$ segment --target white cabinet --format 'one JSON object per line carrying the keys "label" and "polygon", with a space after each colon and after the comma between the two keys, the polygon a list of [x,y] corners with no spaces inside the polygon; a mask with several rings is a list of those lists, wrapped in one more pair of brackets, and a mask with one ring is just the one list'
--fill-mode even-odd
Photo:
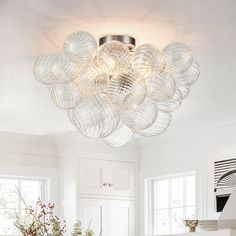
{"label": "white cabinet", "polygon": [[108,236],[134,236],[134,224],[135,226],[134,219],[134,203],[131,201],[127,201],[112,200],[108,201]]}
{"label": "white cabinet", "polygon": [[79,195],[78,199],[79,203],[78,214],[78,218],[82,223],[83,227],[87,227],[90,223],[90,228],[94,231],[96,236],[135,236],[134,222],[135,176],[135,164],[133,163],[113,161],[98,160],[84,159],[80,159],[79,164],[79,180],[78,191]]}
{"label": "white cabinet", "polygon": [[135,196],[135,167],[134,163],[130,163],[110,161],[101,161],[95,160],[81,159],[79,166],[79,187],[80,193],[85,194],[100,194],[104,195],[125,196]]}
{"label": "white cabinet", "polygon": [[116,195],[130,196],[134,196],[135,190],[135,176],[134,165],[135,164],[131,163],[111,162],[113,163],[109,163],[109,182],[111,182],[111,189],[110,193]]}
{"label": "white cabinet", "polygon": [[80,212],[79,216],[82,223],[85,227],[91,223],[91,229],[94,229],[95,235],[99,235],[101,232],[101,236],[134,236],[134,201],[118,200],[110,200],[92,199],[80,198]]}
{"label": "white cabinet", "polygon": [[89,226],[94,232],[96,236],[107,236],[107,200],[99,199],[91,199],[81,198],[79,204],[79,220],[81,221],[83,228],[87,228]]}
{"label": "white cabinet", "polygon": [[105,180],[109,179],[108,178],[107,170],[106,169],[103,161],[91,160],[81,159],[79,165],[79,185],[80,193],[91,194],[106,194],[107,187],[105,184]]}

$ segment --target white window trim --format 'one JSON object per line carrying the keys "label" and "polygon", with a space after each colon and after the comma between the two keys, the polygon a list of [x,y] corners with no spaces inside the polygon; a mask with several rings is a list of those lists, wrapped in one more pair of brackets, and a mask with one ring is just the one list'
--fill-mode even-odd
{"label": "white window trim", "polygon": [[171,175],[167,175],[150,178],[145,180],[145,204],[146,208],[145,215],[145,228],[147,229],[144,231],[148,233],[146,234],[150,236],[155,236],[155,234],[153,234],[154,230],[154,226],[153,205],[153,186],[152,188],[153,181],[158,180],[176,178],[180,177],[184,177],[188,176],[195,175],[195,189],[196,187],[195,196],[195,200],[196,216],[198,216],[198,187],[197,172],[195,171],[191,171],[187,172],[184,172],[178,173]]}
{"label": "white window trim", "polygon": [[0,176],[11,177],[17,177],[24,178],[29,179],[27,178],[36,179],[44,179],[45,181],[46,193],[46,197],[45,201],[48,202],[52,202],[57,205],[56,206],[55,210],[55,214],[59,215],[60,211],[60,197],[59,174],[59,170],[55,168],[47,168],[29,167],[9,165],[0,165]]}
{"label": "white window trim", "polygon": [[[45,197],[45,201],[54,203],[56,206],[55,211],[54,211],[56,215],[60,214],[60,201],[59,180],[59,170],[55,168],[49,168],[27,167],[23,166],[5,165],[0,165],[0,177],[7,178],[37,179],[41,179],[45,180],[45,190],[46,192]],[[7,235],[10,236],[12,235]]]}

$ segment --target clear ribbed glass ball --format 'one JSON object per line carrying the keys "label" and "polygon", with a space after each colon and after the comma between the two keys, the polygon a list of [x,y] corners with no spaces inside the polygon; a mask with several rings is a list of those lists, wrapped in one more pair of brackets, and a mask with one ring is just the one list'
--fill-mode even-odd
{"label": "clear ribbed glass ball", "polygon": [[198,79],[200,75],[200,71],[199,64],[194,60],[192,64],[189,69],[181,73],[177,73],[173,74],[173,77],[177,85],[182,86],[190,86],[194,84]]}
{"label": "clear ribbed glass ball", "polygon": [[113,41],[105,43],[101,46],[98,52],[97,57],[97,61],[100,68],[106,73],[112,75],[116,75],[121,73],[128,67],[130,60],[130,52],[128,47],[124,44],[118,41]]}
{"label": "clear ribbed glass ball", "polygon": [[80,32],[71,33],[73,34],[69,35],[65,41],[64,46],[64,52],[67,57],[72,61],[81,64],[86,64],[92,61],[96,53],[97,47],[97,43],[95,38],[90,34],[84,31],[78,31]]}
{"label": "clear ribbed glass ball", "polygon": [[150,99],[146,99],[142,104],[133,111],[129,111],[122,115],[121,118],[124,123],[129,127],[134,130],[140,130],[145,129],[149,127],[155,122],[157,115],[158,112],[156,104],[151,100]]}
{"label": "clear ribbed glass ball", "polygon": [[87,94],[99,94],[105,91],[107,88],[109,80],[109,75],[108,75],[102,71],[101,70],[96,64],[97,63],[92,63],[87,69],[86,71],[79,76],[78,80],[77,80],[81,89]]}
{"label": "clear ribbed glass ball", "polygon": [[150,44],[144,44],[137,47],[132,55],[131,64],[132,67],[134,71],[144,78],[147,78],[156,71],[160,70],[159,69],[160,57],[160,52],[156,49]]}
{"label": "clear ribbed glass ball", "polygon": [[35,62],[33,71],[35,76],[38,81],[45,85],[50,85],[56,82],[66,82],[64,83],[70,82],[76,79],[82,70],[77,64],[71,62],[67,57],[62,54],[53,54],[55,55],[51,55],[40,57]]}
{"label": "clear ribbed glass ball", "polygon": [[169,76],[167,74],[161,73],[160,73],[153,75],[147,82],[147,96],[156,102],[163,102],[169,99],[174,95],[175,89],[175,83],[173,79]]}
{"label": "clear ribbed glass ball", "polygon": [[81,134],[87,137],[94,138],[103,138],[111,134],[117,127],[119,123],[119,116],[116,110],[105,96],[97,95],[90,96],[86,96],[82,101],[77,104],[70,115],[70,119],[75,126]]}
{"label": "clear ribbed glass ball", "polygon": [[72,109],[76,105],[78,101],[82,100],[83,96],[83,94],[80,90],[77,84],[74,81],[70,83],[57,83],[51,86],[50,85],[51,97],[54,103],[57,107],[61,109],[66,110]]}
{"label": "clear ribbed glass ball", "polygon": [[120,122],[116,130],[110,134],[110,135],[103,139],[103,141],[107,144],[112,147],[122,147],[126,145],[131,142],[131,141],[134,137],[135,134],[133,130],[126,126],[124,123]]}
{"label": "clear ribbed glass ball", "polygon": [[177,88],[174,93],[173,97],[166,101],[165,102],[161,102],[157,103],[158,110],[165,112],[172,112],[176,110],[181,104],[182,100],[182,95],[179,89]]}
{"label": "clear ribbed glass ball", "polygon": [[184,86],[177,86],[177,89],[180,91],[182,99],[183,100],[187,97],[190,92],[190,87]]}
{"label": "clear ribbed glass ball", "polygon": [[189,69],[193,62],[193,57],[191,49],[189,47],[182,43],[171,43],[164,48],[162,52],[162,66],[165,72],[178,73],[180,73],[185,71],[188,69]]}
{"label": "clear ribbed glass ball", "polygon": [[138,106],[144,101],[146,94],[146,90],[145,85],[143,81],[138,79],[138,76],[134,73],[129,71],[116,76],[112,76],[109,82],[108,88],[107,90],[107,94],[112,103],[119,109],[122,110],[131,110]]}
{"label": "clear ribbed glass ball", "polygon": [[145,137],[156,136],[161,134],[166,131],[170,124],[172,116],[171,113],[161,112],[163,111],[158,111],[157,117],[153,125],[146,129],[137,131],[135,132],[138,134]]}
{"label": "clear ribbed glass ball", "polygon": [[35,78],[41,83],[45,85],[50,85],[56,82],[56,78],[51,76],[51,66],[53,58],[53,55],[46,55],[48,56],[43,56],[38,58],[35,62],[33,70]]}

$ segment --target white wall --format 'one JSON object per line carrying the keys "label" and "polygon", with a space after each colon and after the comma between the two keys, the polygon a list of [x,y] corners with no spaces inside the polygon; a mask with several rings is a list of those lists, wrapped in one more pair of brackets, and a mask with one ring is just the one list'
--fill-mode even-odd
{"label": "white wall", "polygon": [[4,133],[0,133],[0,175],[9,176],[33,177],[46,178],[50,186],[50,193],[49,191],[50,198],[49,200],[55,203],[56,207],[55,209],[58,214],[60,212],[59,205],[60,200],[59,189],[59,178],[58,163],[56,153],[56,146],[53,137],[45,136],[39,136],[22,134]]}
{"label": "white wall", "polygon": [[21,134],[5,133],[0,133],[0,165],[14,165],[31,166],[40,167],[53,168],[57,167],[56,146],[53,137],[45,136],[41,136]]}
{"label": "white wall", "polygon": [[172,132],[168,132],[144,145],[141,146],[140,172],[139,179],[139,207],[140,205],[139,214],[139,228],[140,236],[145,235],[144,229],[145,227],[145,221],[144,217],[145,213],[144,194],[144,180],[147,178],[189,171],[196,171],[198,179],[198,215],[200,219],[215,217],[208,212],[207,201],[207,185],[208,181],[207,176],[208,171],[207,166],[207,156],[212,153],[227,153],[227,150],[236,150],[236,123],[228,122],[224,123],[205,128],[198,131],[194,130],[182,131],[176,132],[176,136],[171,136]]}

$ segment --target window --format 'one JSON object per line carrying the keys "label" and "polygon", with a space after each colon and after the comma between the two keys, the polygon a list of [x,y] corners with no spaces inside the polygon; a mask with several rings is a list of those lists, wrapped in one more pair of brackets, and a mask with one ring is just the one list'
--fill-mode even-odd
{"label": "window", "polygon": [[24,213],[24,205],[17,192],[17,189],[19,189],[23,197],[28,205],[32,205],[34,206],[39,196],[44,202],[45,198],[45,180],[41,179],[34,179],[26,178],[28,179],[20,178],[16,178],[0,177],[0,235],[19,235],[19,233],[15,227],[13,226],[13,222],[15,218],[16,214],[21,215]]}
{"label": "window", "polygon": [[152,235],[161,235],[179,233],[185,232],[185,228],[183,223],[183,219],[196,218],[196,205],[195,188],[196,186],[195,175],[192,173],[175,176],[172,176],[164,178],[152,179],[150,182],[150,201],[151,199],[150,207],[151,211],[149,215],[151,219],[150,230]]}

